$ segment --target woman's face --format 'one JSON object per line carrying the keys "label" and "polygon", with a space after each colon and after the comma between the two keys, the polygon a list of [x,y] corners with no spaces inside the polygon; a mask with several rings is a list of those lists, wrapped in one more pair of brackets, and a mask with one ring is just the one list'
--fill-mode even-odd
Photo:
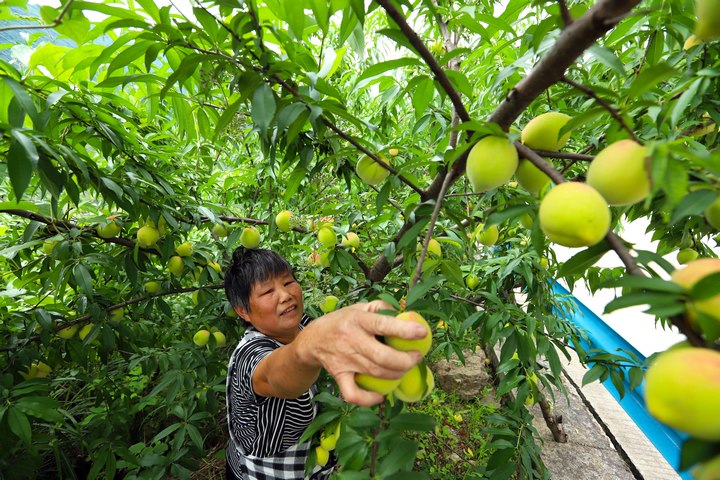
{"label": "woman's face", "polygon": [[292,342],[299,331],[297,327],[302,319],[303,309],[302,289],[291,273],[287,272],[281,275],[253,285],[249,298],[249,312],[241,307],[236,307],[237,313],[245,320],[250,323],[260,332],[286,344]]}

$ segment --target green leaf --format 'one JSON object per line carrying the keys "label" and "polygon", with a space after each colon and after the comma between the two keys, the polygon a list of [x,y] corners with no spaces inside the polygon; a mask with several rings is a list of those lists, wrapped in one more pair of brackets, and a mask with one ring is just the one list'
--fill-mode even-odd
{"label": "green leaf", "polygon": [[224,109],[223,113],[215,124],[215,131],[213,136],[213,140],[218,140],[220,136],[230,123],[235,117],[240,106],[243,101],[243,98],[237,100]]}
{"label": "green leaf", "polygon": [[78,263],[73,270],[74,277],[77,284],[82,292],[88,294],[92,294],[94,290],[91,275],[86,266],[82,263]]}
{"label": "green leaf", "polygon": [[508,207],[502,210],[494,212],[488,217],[485,223],[488,225],[498,225],[512,218],[518,218],[524,214],[533,210],[533,207],[529,205],[521,205],[519,206],[514,206]]}
{"label": "green leaf", "polygon": [[715,273],[711,274],[704,277],[693,286],[690,292],[691,298],[698,301],[705,300],[720,294],[720,271]]}
{"label": "green leaf", "polygon": [[473,87],[472,85],[465,75],[458,71],[454,70],[446,70],[446,74],[455,88],[458,92],[463,94],[469,99],[474,99],[474,94]]}
{"label": "green leaf", "polygon": [[607,372],[607,368],[602,364],[595,364],[583,375],[582,382],[582,386],[589,384],[596,381]]}
{"label": "green leaf", "polygon": [[677,74],[677,71],[665,62],[662,62],[644,69],[635,79],[628,90],[627,95],[628,99],[631,99],[653,88],[661,82],[667,80]]}
{"label": "green leaf", "polygon": [[305,0],[283,0],[285,19],[297,39],[302,39],[305,22],[305,16],[304,12],[305,4]]}
{"label": "green leaf", "polygon": [[435,427],[435,422],[432,416],[426,414],[413,412],[414,413],[402,413],[391,419],[390,426],[404,430],[419,431],[432,431]]}
{"label": "green leaf", "polygon": [[412,102],[416,119],[421,118],[428,106],[435,96],[435,85],[433,80],[428,77],[424,76],[419,79],[412,98]]}
{"label": "green leaf", "polygon": [[275,98],[271,87],[265,84],[263,84],[256,89],[253,97],[251,109],[251,117],[254,123],[259,129],[263,136],[266,135],[267,130],[271,123],[275,114],[276,108]]}
{"label": "green leaf", "polygon": [[598,244],[580,252],[569,259],[559,268],[558,275],[561,277],[584,272],[591,266],[595,264],[606,252],[610,250],[610,245],[604,240]]}
{"label": "green leaf", "polygon": [[396,248],[397,250],[401,250],[412,243],[417,242],[417,238],[420,232],[427,224],[430,220],[429,218],[423,217],[416,223],[405,232],[401,238],[397,243]]}
{"label": "green leaf", "polygon": [[708,80],[704,78],[698,78],[692,83],[688,89],[686,89],[675,104],[672,111],[671,118],[672,127],[675,127],[684,115],[691,102],[698,100],[698,91],[703,84]]}
{"label": "green leaf", "polygon": [[7,169],[16,199],[20,200],[28,186],[32,177],[33,167],[33,160],[29,156],[30,152],[27,151],[21,143],[17,141],[13,141],[10,145],[7,155]]}
{"label": "green leaf", "polygon": [[32,432],[30,423],[26,415],[16,408],[10,407],[7,412],[8,423],[11,431],[24,443],[29,446],[31,443]]}
{"label": "green leaf", "polygon": [[330,13],[328,8],[329,2],[322,0],[310,0],[310,6],[313,13],[313,17],[324,33],[328,33],[329,21]]}
{"label": "green leaf", "polygon": [[627,76],[625,71],[624,64],[621,62],[613,51],[605,47],[595,44],[593,44],[588,50],[591,54],[603,64],[616,72],[618,76],[623,78]]}
{"label": "green leaf", "polygon": [[410,440],[402,439],[398,439],[392,442],[392,448],[387,456],[382,459],[379,466],[378,471],[380,478],[387,478],[400,470],[412,469],[417,450],[417,444]]}
{"label": "green leaf", "polygon": [[685,290],[678,285],[670,281],[654,277],[654,278],[629,275],[621,278],[609,280],[600,284],[600,288],[632,288],[645,289],[655,291],[673,293],[681,293]]}
{"label": "green leaf", "polygon": [[406,297],[406,308],[409,309],[417,301],[425,295],[425,293],[439,283],[442,279],[442,277],[437,276],[433,276],[428,279],[417,283],[413,288],[411,288]]}
{"label": "green leaf", "polygon": [[702,463],[713,458],[720,453],[720,447],[717,442],[710,441],[693,438],[687,438],[682,444],[680,454],[680,459],[679,470],[685,470],[697,464]]}
{"label": "green leaf", "polygon": [[45,420],[51,422],[59,422],[63,420],[63,415],[59,413],[60,403],[54,398],[39,396],[20,397],[15,403],[15,407],[27,415]]}
{"label": "green leaf", "polygon": [[199,430],[193,425],[188,423],[186,426],[188,435],[193,443],[197,448],[198,450],[202,451],[204,442],[203,438]]}
{"label": "green leaf", "polygon": [[0,75],[0,77],[11,89],[17,102],[22,110],[30,117],[34,125],[38,125],[40,124],[38,112],[30,96],[20,83],[15,80],[4,75]]}
{"label": "green leaf", "polygon": [[651,306],[656,302],[665,302],[668,298],[666,293],[653,293],[638,292],[634,293],[630,293],[614,299],[607,304],[604,312],[609,313],[616,310],[637,305],[644,305],[646,304]]}
{"label": "green leaf", "polygon": [[690,193],[683,198],[674,210],[670,221],[670,225],[673,225],[683,219],[691,215],[701,215],[706,208],[714,201],[716,195],[714,191],[709,189],[701,189]]}
{"label": "green leaf", "polygon": [[415,58],[402,58],[400,59],[390,60],[378,63],[371,66],[364,70],[361,75],[357,78],[356,83],[359,83],[366,79],[374,77],[390,70],[407,66],[419,66],[423,65],[421,61]]}
{"label": "green leaf", "polygon": [[119,54],[115,56],[107,68],[106,77],[110,77],[113,72],[117,69],[122,68],[144,55],[147,50],[154,42],[148,41],[139,41],[128,47]]}

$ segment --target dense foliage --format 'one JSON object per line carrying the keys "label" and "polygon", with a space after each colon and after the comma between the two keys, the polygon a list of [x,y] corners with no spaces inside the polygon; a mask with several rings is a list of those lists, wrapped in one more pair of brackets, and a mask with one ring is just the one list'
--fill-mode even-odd
{"label": "dense foliage", "polygon": [[[682,48],[696,21],[692,8],[682,0],[571,2],[418,1],[292,0],[198,2],[183,13],[150,0],[92,2],[64,0],[60,8],[42,7],[39,30],[4,23],[0,29],[23,29],[27,44],[12,46],[13,59],[0,62],[0,333],[0,469],[7,477],[92,478],[187,478],[213,447],[222,443],[225,361],[241,330],[220,289],[223,266],[247,225],[259,228],[262,246],[276,249],[297,265],[309,312],[319,314],[317,302],[328,293],[338,295],[342,305],[377,297],[418,311],[447,328],[436,329],[436,353],[459,353],[469,334],[487,349],[500,348],[498,395],[515,394],[490,420],[491,456],[475,469],[486,478],[546,478],[524,402],[543,398],[537,386],[560,385],[561,360],[571,348],[593,366],[588,380],[610,378],[620,386],[627,371],[633,387],[642,380],[642,365],[626,354],[584,351],[577,331],[557,313],[563,302],[552,293],[551,278],[585,279],[592,288],[623,287],[625,293],[609,309],[645,303],[664,325],[675,324],[695,346],[712,346],[720,334],[712,322],[692,324],[683,316],[687,295],[663,279],[674,267],[661,257],[682,246],[711,257],[717,232],[702,215],[717,196],[720,58],[717,41]],[[538,198],[512,183],[475,195],[463,174],[468,150],[483,134],[509,132],[513,141],[530,118],[548,110],[572,115],[570,140],[561,153],[544,152],[564,178],[583,180],[590,156],[618,139],[634,138],[651,148],[651,196],[634,206],[613,208],[613,225],[619,232],[623,221],[647,217],[658,252],[633,251],[615,235],[558,265],[537,221],[521,226],[521,217],[537,218]],[[397,405],[357,410],[327,397],[327,422],[341,415],[346,419],[338,448],[343,478],[400,477],[413,466],[418,444],[402,432],[433,429],[430,418]],[[361,247],[322,251],[314,234],[319,225],[332,225],[339,236],[353,230],[361,237]],[[374,187],[355,174],[355,164],[366,154],[384,163],[392,175]],[[176,246],[188,240],[194,245],[179,276],[166,270]],[[499,246],[486,247],[475,241],[478,224],[500,226]],[[13,0],[0,6],[0,21],[27,17],[25,0]],[[592,265],[611,248],[622,256],[626,270],[600,269]],[[155,246],[140,247],[136,232],[145,225],[158,227],[163,235]],[[227,347],[213,337],[205,348],[191,341],[199,329],[225,332]],[[286,208],[294,213],[292,231],[283,233],[274,223],[275,214]],[[718,282],[708,282],[692,293],[701,299],[716,292]],[[426,256],[429,238],[440,240],[442,258]],[[48,27],[75,46],[47,42]],[[122,227],[117,237],[98,232],[110,222]],[[160,290],[148,294],[149,281],[160,282]],[[480,282],[469,289],[466,276],[476,275]]]}

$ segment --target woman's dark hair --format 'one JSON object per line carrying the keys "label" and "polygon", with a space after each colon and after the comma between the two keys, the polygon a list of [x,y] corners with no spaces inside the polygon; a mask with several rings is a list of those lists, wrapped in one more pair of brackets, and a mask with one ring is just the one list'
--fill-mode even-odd
{"label": "woman's dark hair", "polygon": [[233,253],[232,260],[224,273],[224,286],[227,298],[233,307],[240,307],[250,312],[249,299],[252,288],[256,283],[289,273],[294,276],[293,270],[289,262],[282,256],[276,252],[268,249],[247,249],[239,246]]}

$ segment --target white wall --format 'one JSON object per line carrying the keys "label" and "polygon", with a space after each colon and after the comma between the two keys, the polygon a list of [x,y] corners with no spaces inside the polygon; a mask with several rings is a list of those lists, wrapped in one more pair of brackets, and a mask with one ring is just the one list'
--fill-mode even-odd
{"label": "white wall", "polygon": [[[619,289],[607,289],[591,294],[582,281],[575,283],[572,294],[599,316],[611,327],[642,353],[645,357],[656,352],[664,350],[685,338],[673,327],[667,330],[656,324],[654,316],[642,312],[648,307],[644,306],[631,307],[614,311],[609,314],[603,314],[605,305],[620,294]],[[621,236],[625,240],[633,244],[640,250],[656,251],[657,242],[650,241],[650,235],[645,233],[648,223],[646,219],[641,219],[625,226]],[[611,267],[622,266],[622,262],[613,250],[604,255],[596,265],[603,267]],[[558,261],[565,261],[582,250],[563,247],[553,244]],[[676,251],[664,257],[675,266],[679,266],[675,258]],[[720,249],[716,247],[714,251],[720,255]]]}

